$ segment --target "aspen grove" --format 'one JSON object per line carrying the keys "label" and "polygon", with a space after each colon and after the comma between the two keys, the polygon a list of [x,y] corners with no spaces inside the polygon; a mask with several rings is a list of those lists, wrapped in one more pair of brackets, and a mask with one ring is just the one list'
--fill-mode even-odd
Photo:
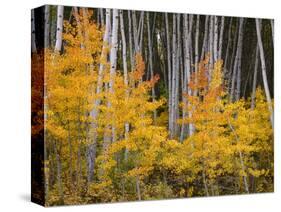
{"label": "aspen grove", "polygon": [[[44,158],[45,199],[47,205],[77,204],[161,199],[187,197],[274,192],[273,140],[274,118],[273,89],[274,25],[273,20],[205,15],[201,15],[131,11],[116,9],[96,9],[47,5],[43,7],[44,29],[44,42],[39,42],[37,30],[40,26],[35,11],[32,12],[32,93],[33,97],[32,110],[32,133],[37,134],[40,130],[44,130],[45,141]],[[44,96],[44,109],[38,106],[39,99]],[[44,57],[44,67],[40,66],[37,61]],[[44,112],[44,121],[37,117]],[[42,78],[42,70],[46,76]]]}

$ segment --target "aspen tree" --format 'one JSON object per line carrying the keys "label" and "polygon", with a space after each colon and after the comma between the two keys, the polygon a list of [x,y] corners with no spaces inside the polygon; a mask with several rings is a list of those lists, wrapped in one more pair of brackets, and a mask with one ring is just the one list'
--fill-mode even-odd
{"label": "aspen tree", "polygon": [[268,84],[266,66],[264,52],[262,40],[261,34],[262,22],[261,23],[259,19],[256,19],[256,29],[258,41],[259,48],[259,52],[261,64],[262,74],[263,81],[266,97],[268,103],[268,107],[271,115],[270,116],[270,117],[272,128],[274,128],[274,112],[272,106],[271,97]]}
{"label": "aspen tree", "polygon": [[63,24],[63,18],[64,10],[64,6],[57,6],[57,23],[56,34],[56,38],[55,51],[60,52],[62,47],[62,40]]}

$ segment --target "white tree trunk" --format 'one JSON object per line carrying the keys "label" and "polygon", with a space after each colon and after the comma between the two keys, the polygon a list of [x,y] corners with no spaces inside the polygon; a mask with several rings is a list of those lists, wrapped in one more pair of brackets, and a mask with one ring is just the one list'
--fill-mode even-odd
{"label": "white tree trunk", "polygon": [[200,19],[200,15],[197,15],[196,27],[195,40],[195,65],[194,63],[195,67],[195,72],[197,72],[199,59],[199,51],[198,53],[199,49],[198,51],[199,46],[198,48],[199,42],[199,29]]}
{"label": "white tree trunk", "polygon": [[219,39],[219,46],[218,59],[222,59],[222,46],[223,42],[224,28],[224,22],[225,20],[223,15],[221,18],[220,36]]}
{"label": "white tree trunk", "polygon": [[[186,15],[184,15],[184,30],[185,28],[184,35],[185,54],[184,59],[185,57],[185,69],[184,74],[185,80],[184,80],[186,87],[189,82],[190,82],[191,76],[191,54],[190,56],[191,50],[190,52],[191,45],[190,47],[191,41],[191,34],[193,22],[193,17],[191,14],[189,21],[189,27],[188,24],[188,16]],[[191,123],[187,126],[189,126],[189,135],[192,135],[194,131],[194,127]],[[185,93],[187,92],[190,97],[191,95],[191,89],[187,87],[187,89],[185,92]],[[184,104],[185,104],[189,105],[189,101],[188,103],[185,97],[184,100]],[[192,116],[191,112],[189,112],[188,115],[190,117]],[[183,115],[184,115],[186,116],[187,115],[183,113]]]}
{"label": "white tree trunk", "polygon": [[[227,74],[227,78],[229,83],[228,88],[228,93],[231,93],[232,92],[232,82],[235,83],[229,78],[233,78],[233,72],[236,70],[233,68],[235,61],[236,55],[237,47],[236,49],[237,45],[237,40],[239,32],[238,25],[239,27],[239,23],[237,20],[236,27],[235,35],[232,47],[233,50],[232,51],[230,64],[229,69]],[[234,96],[231,94],[230,97]]]}
{"label": "white tree trunk", "polygon": [[[116,72],[117,59],[118,41],[118,19],[119,21],[118,13],[118,9],[113,9],[113,14],[112,33],[111,47],[110,54],[110,75],[109,88],[109,92],[112,93],[114,92],[114,84]],[[116,135],[115,124],[113,123],[111,127],[112,131],[111,137],[107,132],[104,138],[104,150],[106,150],[110,142],[110,141],[115,142],[116,140]],[[109,108],[111,108],[111,103],[109,100],[107,106]],[[110,127],[108,124],[107,129],[111,128]]]}
{"label": "white tree trunk", "polygon": [[209,50],[210,56],[209,54],[210,59],[209,64],[209,73],[208,78],[210,82],[211,78],[211,69],[213,68],[214,58],[214,16],[211,16],[210,19],[210,23],[209,27],[210,25],[209,34]]}
{"label": "white tree trunk", "polygon": [[274,128],[274,113],[272,105],[271,97],[268,84],[266,66],[264,52],[262,40],[261,34],[261,30],[262,24],[259,19],[256,19],[256,28],[258,41],[260,57],[262,70],[262,75],[263,81],[266,97],[268,103],[268,107],[271,115],[270,117],[272,128]]}
{"label": "white tree trunk", "polygon": [[[93,178],[94,169],[95,165],[96,152],[97,140],[97,128],[98,126],[96,121],[99,113],[98,106],[99,106],[101,101],[100,99],[96,99],[94,102],[94,106],[92,111],[91,112],[91,116],[93,121],[91,125],[92,131],[92,142],[89,147],[88,152],[88,182],[91,182]],[[103,81],[103,74],[105,65],[104,62],[105,60],[107,63],[107,50],[106,50],[109,44],[111,23],[110,19],[111,17],[110,9],[106,9],[106,25],[104,34],[103,39],[103,45],[101,55],[101,60],[99,68],[97,83],[96,89],[96,93],[97,95],[101,93],[102,89]]]}
{"label": "white tree trunk", "polygon": [[[231,88],[230,101],[237,100],[240,98],[240,94],[241,76],[241,56],[242,52],[243,36],[243,25],[244,19],[240,17],[239,22],[238,39],[237,44],[236,53],[233,70],[232,73]],[[237,89],[235,89],[235,84],[237,84]],[[236,96],[236,100],[235,98]]]}
{"label": "white tree trunk", "polygon": [[207,14],[205,17],[204,35],[202,47],[200,60],[202,61],[204,58],[207,51],[206,52],[207,46],[207,41],[208,29],[209,17]]}
{"label": "white tree trunk", "polygon": [[171,89],[172,91],[172,83],[171,62],[171,51],[170,47],[169,24],[168,15],[169,14],[165,13],[165,17],[166,33],[167,52],[167,57],[168,81],[168,117],[168,126],[170,138],[171,138],[172,134],[173,123],[172,122],[172,94]]}
{"label": "white tree trunk", "polygon": [[131,17],[130,13],[131,13],[129,9],[128,11],[128,19],[129,35],[129,40],[130,56],[130,66],[131,70],[133,70],[135,66],[134,63],[134,59],[133,55],[134,55],[133,49],[132,38],[132,24]]}
{"label": "white tree trunk", "polygon": [[[224,59],[224,67],[223,71],[224,75],[226,75],[227,71],[227,69],[226,71],[228,61],[229,53],[230,44],[232,39],[231,38],[231,31],[232,21],[232,17],[231,17],[229,25],[228,34],[228,40],[227,44],[226,51]],[[226,76],[224,76],[225,77],[226,79]],[[222,52],[221,53],[222,55]]]}
{"label": "white tree trunk", "polygon": [[45,5],[44,16],[44,47],[47,48],[49,47],[50,37],[50,7],[49,5]]}
{"label": "white tree trunk", "polygon": [[140,28],[140,33],[138,33],[139,45],[139,53],[142,53],[143,41],[143,36],[144,32],[143,34],[144,24],[144,11],[141,16],[141,18],[140,23],[141,21]]}
{"label": "white tree trunk", "polygon": [[[151,80],[154,76],[153,66],[152,55],[152,48],[151,37],[152,37],[150,29],[150,24],[149,13],[148,11],[146,15],[147,23],[148,42],[149,58],[149,67],[151,75]],[[155,102],[155,89],[156,88],[152,87],[152,101]],[[156,115],[156,110],[154,110],[153,115],[154,113],[153,118],[155,124],[157,113]]]}
{"label": "white tree trunk", "polygon": [[133,27],[133,31],[134,45],[135,53],[139,52],[139,48],[137,34],[137,27],[136,12],[134,11],[132,11],[132,19]]}
{"label": "white tree trunk", "polygon": [[[188,88],[187,87],[188,79],[189,65],[188,67],[189,61],[188,63],[189,59],[188,40],[188,21],[187,14],[184,14],[183,17],[183,46],[184,52],[183,50],[184,58],[184,68],[182,76],[182,94],[183,108],[184,108],[182,112],[182,119],[186,119],[185,118],[187,114],[185,109],[187,105],[187,99],[185,96],[187,93]],[[181,125],[181,129],[180,140],[182,143],[186,135],[186,124],[182,123]]]}
{"label": "white tree trunk", "polygon": [[181,23],[180,25],[181,15],[179,14],[177,14],[177,44],[176,61],[176,71],[175,76],[176,74],[175,89],[175,126],[175,134],[177,137],[178,133],[178,126],[177,121],[179,118],[179,85],[180,87],[179,80],[181,68],[180,65],[181,52],[180,50],[182,46],[181,45]]}
{"label": "white tree trunk", "polygon": [[[126,51],[127,53],[126,40],[124,27],[123,12],[121,9],[119,13],[120,21],[121,34],[122,40],[122,51],[123,63],[124,79],[124,83],[127,87],[128,85],[128,78],[127,61],[127,56]],[[125,123],[125,133],[124,138],[127,139],[128,139],[129,129],[129,123]],[[125,160],[127,160],[128,151],[126,148],[125,153]],[[126,90],[126,99],[127,99],[129,95],[128,90]]]}
{"label": "white tree trunk", "polygon": [[214,61],[216,62],[218,58],[218,17],[216,16],[214,16],[214,47],[213,45],[214,51]]}
{"label": "white tree trunk", "polygon": [[60,52],[62,47],[62,40],[63,24],[63,20],[64,6],[57,6],[57,21],[56,38],[55,51],[58,52]]}
{"label": "white tree trunk", "polygon": [[237,72],[237,85],[236,100],[239,100],[241,95],[240,92],[241,94],[241,60],[242,56],[243,42],[244,33],[243,28],[244,18],[240,18],[239,30],[238,43],[238,48],[237,46],[238,51]]}
{"label": "white tree trunk", "polygon": [[176,112],[175,108],[176,104],[176,79],[177,57],[177,53],[176,55],[177,49],[176,31],[176,14],[173,14],[173,19],[172,44],[172,85],[171,83],[172,89],[172,108],[171,112],[172,122],[172,128],[171,137],[174,138],[175,134],[175,126]]}

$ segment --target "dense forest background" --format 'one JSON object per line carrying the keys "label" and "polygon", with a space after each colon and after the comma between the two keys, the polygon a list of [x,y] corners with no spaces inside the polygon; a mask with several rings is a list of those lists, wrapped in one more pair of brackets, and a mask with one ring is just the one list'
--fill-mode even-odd
{"label": "dense forest background", "polygon": [[[164,13],[110,9],[97,9],[57,6],[45,6],[32,11],[32,133],[37,136],[44,131],[45,142],[44,157],[44,184],[46,205],[54,205],[155,199],[234,194],[242,194],[273,191],[273,131],[274,125],[273,92],[274,25],[273,20],[201,15]],[[44,97],[44,109],[40,106]]]}

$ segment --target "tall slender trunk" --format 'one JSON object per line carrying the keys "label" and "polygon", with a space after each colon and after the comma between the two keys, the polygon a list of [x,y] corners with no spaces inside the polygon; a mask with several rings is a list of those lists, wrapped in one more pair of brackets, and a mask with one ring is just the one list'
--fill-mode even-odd
{"label": "tall slender trunk", "polygon": [[218,59],[222,59],[222,47],[223,43],[224,27],[224,23],[225,19],[223,15],[221,18],[220,36],[219,37],[219,48],[218,46],[219,50],[218,55]]}
{"label": "tall slender trunk", "polygon": [[178,136],[179,128],[177,121],[179,117],[179,86],[180,88],[179,80],[181,69],[180,65],[181,49],[182,45],[181,47],[181,21],[180,23],[181,18],[181,14],[177,14],[177,44],[176,61],[176,70],[175,77],[176,75],[175,86],[175,120],[174,118],[175,124],[175,132],[176,136]]}
{"label": "tall slender trunk", "polygon": [[214,47],[213,45],[214,51],[214,61],[217,61],[218,57],[218,17],[216,16],[214,16]]}
{"label": "tall slender trunk", "polygon": [[172,84],[171,82],[172,89],[172,93],[171,91],[172,97],[171,95],[172,101],[172,111],[171,109],[172,126],[171,137],[174,138],[175,136],[175,126],[176,112],[175,108],[176,104],[176,79],[177,57],[177,46],[176,27],[177,29],[176,20],[176,14],[173,14],[173,22],[172,41]]}
{"label": "tall slender trunk", "polygon": [[[127,53],[126,40],[124,27],[123,12],[121,9],[119,13],[120,21],[121,34],[122,40],[122,52],[123,62],[124,78],[124,82],[125,86],[128,86],[128,78],[127,61],[127,56],[126,51]],[[124,136],[125,140],[128,139],[129,129],[129,123],[125,123],[125,134]],[[128,151],[126,148],[125,153],[125,160],[127,160]],[[127,99],[129,95],[128,90],[126,90],[126,99]]]}
{"label": "tall slender trunk", "polygon": [[272,105],[271,97],[268,84],[266,66],[264,52],[262,40],[261,34],[262,22],[261,23],[259,19],[256,19],[256,28],[258,41],[260,57],[261,62],[262,74],[263,81],[266,97],[268,104],[268,108],[270,112],[270,119],[272,127],[273,129],[274,127],[274,113]]}
{"label": "tall slender trunk", "polygon": [[255,61],[254,72],[253,81],[252,88],[251,103],[251,109],[254,109],[255,105],[256,90],[257,80],[257,75],[259,62],[258,58],[259,60],[259,48],[258,43],[257,43],[255,55]]}
{"label": "tall slender trunk", "polygon": [[[188,80],[189,64],[189,60],[188,41],[188,23],[187,14],[184,14],[183,17],[183,45],[184,63],[184,68],[182,74],[182,99],[183,103],[182,118],[184,120],[187,114],[186,109],[187,103],[187,99],[185,96],[187,93],[188,88],[187,86]],[[186,135],[186,124],[182,122],[181,127],[180,141],[183,142],[184,139]]]}
{"label": "tall slender trunk", "polygon": [[144,13],[142,13],[140,23],[141,21],[140,29],[140,33],[138,34],[139,44],[139,53],[142,53],[143,41],[143,36],[144,32],[143,34],[144,29],[143,31],[144,27]]}
{"label": "tall slender trunk", "polygon": [[210,74],[212,67],[213,69],[214,57],[214,16],[211,16],[210,19],[210,23],[209,27],[210,25],[209,32],[209,52],[210,56],[209,54],[210,59],[209,64],[209,73],[208,78],[210,82],[211,78],[211,72]]}
{"label": "tall slender trunk", "polygon": [[173,123],[172,120],[172,91],[171,93],[172,86],[171,81],[172,83],[172,77],[171,60],[171,55],[170,42],[170,38],[169,33],[170,35],[169,28],[169,24],[168,15],[169,14],[165,13],[165,17],[166,33],[167,51],[167,61],[168,79],[168,116],[168,123],[169,133],[170,139],[172,136]]}
{"label": "tall slender trunk", "polygon": [[[116,72],[117,59],[118,39],[118,21],[119,19],[118,15],[118,11],[117,9],[113,9],[113,14],[112,33],[111,47],[110,54],[110,73],[109,88],[109,92],[112,93],[114,92],[114,84]],[[116,133],[115,126],[114,122],[115,122],[114,118],[113,118],[111,126],[111,133],[107,133],[105,135],[104,139],[103,150],[106,151],[110,142],[115,142],[116,140]],[[108,99],[107,107],[110,108],[112,107],[112,103]],[[109,132],[110,130],[110,125],[107,125],[106,130]]]}
{"label": "tall slender trunk", "polygon": [[[97,133],[98,123],[96,122],[99,112],[98,107],[100,104],[101,100],[99,98],[94,101],[94,105],[93,109],[90,114],[93,120],[91,124],[92,132],[92,143],[89,145],[88,150],[88,182],[91,182],[93,179],[95,164],[96,155],[97,139]],[[104,69],[107,62],[107,55],[108,57],[107,49],[109,44],[111,27],[111,20],[110,22],[111,14],[110,9],[106,9],[106,26],[103,38],[103,45],[101,55],[101,59],[99,68],[98,75],[96,90],[96,95],[100,94],[102,90],[103,80]]]}
{"label": "tall slender trunk", "polygon": [[50,7],[49,5],[45,5],[44,16],[44,26],[45,24],[44,29],[44,47],[47,48],[49,47],[50,37]]}
{"label": "tall slender trunk", "polygon": [[104,12],[102,8],[99,9],[99,10],[101,22],[101,25],[104,26]]}
{"label": "tall slender trunk", "polygon": [[[146,16],[147,24],[148,42],[149,58],[149,67],[151,75],[151,80],[154,76],[153,66],[152,55],[152,47],[151,38],[152,36],[150,30],[150,25],[149,12],[147,12]],[[155,102],[155,89],[156,88],[152,87],[152,101]],[[153,112],[153,118],[155,124],[157,114],[155,109]]]}
{"label": "tall slender trunk", "polygon": [[34,8],[31,12],[31,47],[32,53],[36,53],[37,52],[36,43],[36,38],[35,34],[36,36],[35,27],[35,23]]}
{"label": "tall slender trunk", "polygon": [[[240,17],[239,22],[238,40],[237,43],[236,53],[232,75],[231,88],[230,101],[237,100],[240,98],[240,94],[241,78],[241,56],[242,52],[243,34],[243,25],[244,19]],[[237,88],[235,90],[235,84],[237,84]],[[235,92],[236,90],[236,94]]]}
{"label": "tall slender trunk", "polygon": [[[233,51],[232,52],[231,59],[228,72],[227,75],[227,79],[233,78],[233,74],[234,70],[233,65],[235,61],[236,55],[236,53],[235,55],[237,48],[236,50],[237,44],[237,40],[239,32],[239,23],[237,20],[236,26],[236,30],[234,39],[232,47]],[[235,83],[231,80],[229,80],[228,91],[228,93],[231,93],[232,89],[232,82]]]}
{"label": "tall slender trunk", "polygon": [[204,35],[202,47],[200,60],[202,61],[204,58],[207,51],[206,48],[207,50],[207,41],[208,29],[209,17],[207,14],[205,17]]}
{"label": "tall slender trunk", "polygon": [[[189,20],[189,24],[187,37],[186,44],[186,51],[187,59],[186,57],[187,62],[186,67],[186,73],[187,83],[189,83],[191,79],[191,74],[192,72],[191,65],[192,57],[191,59],[192,53],[191,55],[192,49],[192,45],[191,47],[192,40],[191,36],[192,32],[193,22],[193,15],[190,15]],[[189,135],[191,135],[193,134],[195,129],[194,130],[194,126],[191,122],[189,125]],[[190,88],[187,88],[188,95],[191,96],[192,94],[192,92]],[[189,118],[193,117],[192,116],[192,114],[190,110],[188,114]],[[188,107],[190,106],[190,102],[188,102]]]}
{"label": "tall slender trunk", "polygon": [[[232,22],[233,20],[231,16],[230,20],[228,32],[228,39],[227,44],[226,51],[224,59],[224,67],[223,72],[225,76],[227,72],[226,68],[227,70],[228,59],[229,55],[229,51],[232,39],[231,36],[232,26]],[[227,78],[226,76],[223,77]],[[221,53],[222,55],[222,52]]]}
{"label": "tall slender trunk", "polygon": [[130,66],[131,70],[133,70],[135,66],[134,63],[134,59],[133,55],[134,55],[133,49],[132,38],[132,26],[131,21],[132,23],[131,18],[131,12],[132,11],[128,10],[128,20],[129,36],[129,40],[130,56]]}
{"label": "tall slender trunk", "polygon": [[63,24],[63,18],[64,10],[64,6],[57,6],[57,22],[56,35],[56,39],[55,50],[56,52],[60,52],[62,48],[62,40]]}
{"label": "tall slender trunk", "polygon": [[[184,42],[184,62],[183,81],[184,85],[183,87],[182,94],[183,104],[183,108],[185,108],[182,112],[182,119],[184,120],[187,115],[190,117],[192,116],[190,110],[187,114],[186,110],[186,107],[190,105],[190,104],[185,96],[187,93],[190,97],[191,95],[191,90],[188,86],[189,81],[190,83],[191,71],[191,44],[191,36],[193,20],[192,14],[189,18],[189,25],[188,22],[188,15],[184,13],[183,18],[184,34],[183,38]],[[184,141],[183,140],[185,136],[185,125],[186,124],[182,123],[181,130],[180,141]],[[191,122],[189,125],[188,123],[188,135],[192,135],[194,130],[194,126]]]}
{"label": "tall slender trunk", "polygon": [[197,72],[199,59],[199,49],[198,51],[199,46],[198,48],[199,42],[199,29],[200,19],[200,15],[197,15],[196,26],[195,41],[195,65],[194,63],[195,67],[195,72]]}
{"label": "tall slender trunk", "polygon": [[238,41],[239,43],[238,50],[237,73],[237,85],[236,100],[239,100],[241,96],[241,61],[242,57],[243,41],[244,34],[243,27],[244,19],[242,18],[240,18],[239,34]]}
{"label": "tall slender trunk", "polygon": [[135,53],[139,52],[139,48],[137,34],[137,27],[136,12],[134,11],[132,11],[132,19],[133,31],[134,45]]}

